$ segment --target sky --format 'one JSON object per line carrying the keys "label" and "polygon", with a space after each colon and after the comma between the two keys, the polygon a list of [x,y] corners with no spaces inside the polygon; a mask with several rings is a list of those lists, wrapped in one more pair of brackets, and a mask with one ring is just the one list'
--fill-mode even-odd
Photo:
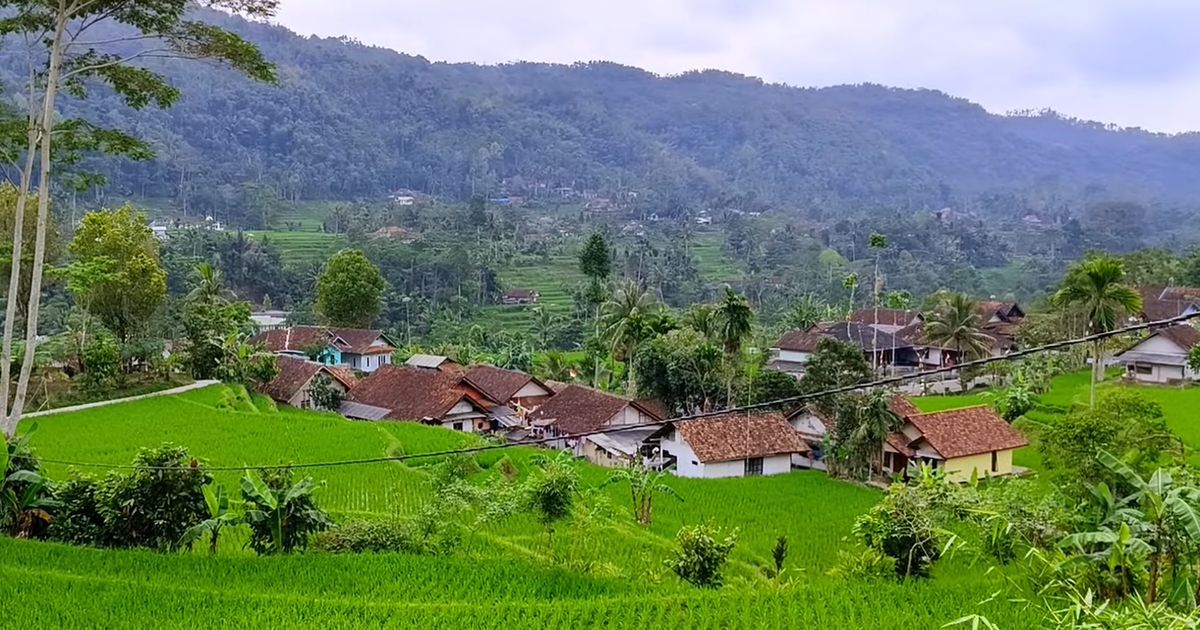
{"label": "sky", "polygon": [[496,63],[516,61],[569,62],[596,60],[614,61],[668,75],[694,69],[717,68],[801,87],[869,82],[901,87],[937,89],[979,103],[992,112],[1049,108],[1074,117],[1167,132],[1200,130],[1200,3],[1193,0],[578,0],[424,0],[283,0],[277,21],[302,35],[344,36],[437,61]]}

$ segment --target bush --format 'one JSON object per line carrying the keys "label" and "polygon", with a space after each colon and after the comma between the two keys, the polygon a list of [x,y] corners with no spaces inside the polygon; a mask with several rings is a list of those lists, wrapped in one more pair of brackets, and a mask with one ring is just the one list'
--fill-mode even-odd
{"label": "bush", "polygon": [[245,521],[251,530],[250,547],[260,554],[287,553],[307,547],[310,535],[333,528],[333,524],[326,513],[317,506],[313,497],[313,481],[310,476],[294,483],[291,468],[276,468],[261,470],[258,474],[248,473],[242,480],[242,495],[245,502]]}
{"label": "bush", "polygon": [[872,547],[859,547],[852,551],[839,550],[837,563],[829,573],[836,577],[860,579],[895,579],[897,572],[895,559]]}
{"label": "bush", "polygon": [[422,553],[424,549],[411,523],[398,520],[353,520],[333,529],[317,534],[313,540],[313,549],[330,553],[358,553],[373,552]]}
{"label": "bush", "polygon": [[108,526],[106,522],[99,503],[100,485],[95,479],[88,477],[74,476],[55,488],[55,498],[59,504],[56,511],[56,518],[49,530],[50,539],[70,544],[100,546],[111,537],[107,530]]}
{"label": "bush", "polygon": [[723,583],[722,569],[736,543],[736,531],[718,541],[721,531],[709,524],[681,528],[677,536],[679,548],[676,553],[676,557],[667,561],[667,565],[682,579],[700,588],[719,588]]}
{"label": "bush", "polygon": [[156,449],[142,449],[134,461],[135,469],[128,475],[109,474],[97,494],[101,513],[107,525],[105,544],[120,547],[145,547],[163,550],[176,550],[184,533],[193,525],[207,518],[208,514],[202,487],[213,481],[201,462],[191,457],[187,449],[168,444]]}
{"label": "bush", "polygon": [[315,409],[336,411],[339,408],[344,397],[342,390],[335,386],[329,377],[322,373],[314,378],[309,390],[310,399],[312,404]]}
{"label": "bush", "polygon": [[83,383],[85,389],[94,392],[103,392],[108,391],[115,387],[120,376],[120,370],[122,357],[121,349],[114,338],[110,335],[105,333],[97,333],[88,343],[83,351],[84,366]]}

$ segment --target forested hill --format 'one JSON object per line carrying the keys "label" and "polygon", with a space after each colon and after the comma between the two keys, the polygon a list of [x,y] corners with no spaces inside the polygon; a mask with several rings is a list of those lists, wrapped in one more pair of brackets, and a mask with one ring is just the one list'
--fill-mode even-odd
{"label": "forested hill", "polygon": [[478,65],[441,63],[342,40],[301,37],[282,27],[248,23],[221,15],[217,19],[255,40],[281,69],[279,86],[256,85],[218,67],[179,63],[169,72],[186,97],[172,110],[133,113],[112,97],[95,94],[85,107],[104,123],[131,129],[153,139],[161,154],[153,164],[108,166],[112,193],[176,197],[183,181],[191,204],[211,203],[220,190],[251,180],[270,183],[286,198],[366,198],[403,187],[459,199],[478,193],[529,194],[537,186],[567,186],[611,196],[632,190],[654,199],[660,211],[754,200],[796,209],[941,207],[999,198],[1081,199],[1085,195],[1190,205],[1200,198],[1200,135],[1162,136],[1138,130],[1112,130],[1055,116],[1009,117],[991,115],[977,105],[935,91],[894,89],[871,85],[805,89],[766,84],[756,79],[711,70],[667,78],[611,63]]}

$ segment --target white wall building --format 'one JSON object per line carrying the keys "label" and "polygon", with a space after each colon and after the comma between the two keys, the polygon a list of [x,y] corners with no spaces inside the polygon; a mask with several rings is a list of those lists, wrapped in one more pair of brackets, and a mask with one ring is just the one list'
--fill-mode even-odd
{"label": "white wall building", "polygon": [[1188,357],[1191,350],[1200,344],[1200,330],[1188,325],[1177,325],[1154,331],[1151,336],[1117,355],[1115,360],[1126,367],[1128,378],[1141,382],[1162,384],[1177,383],[1200,380],[1200,375],[1188,366]]}
{"label": "white wall building", "polygon": [[791,472],[793,455],[809,453],[809,448],[783,416],[777,413],[751,415],[730,414],[700,419],[680,421],[668,424],[658,434],[662,457],[674,460],[674,473],[683,477],[710,478],[741,477],[779,474]]}

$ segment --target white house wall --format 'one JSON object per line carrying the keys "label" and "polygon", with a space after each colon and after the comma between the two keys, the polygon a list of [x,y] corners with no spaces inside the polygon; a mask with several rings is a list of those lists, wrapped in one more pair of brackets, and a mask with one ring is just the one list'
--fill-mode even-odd
{"label": "white house wall", "polygon": [[778,353],[778,359],[782,361],[801,363],[806,363],[812,357],[811,353],[787,350],[780,350]]}
{"label": "white house wall", "polygon": [[525,385],[514,394],[513,398],[528,398],[552,395],[550,392],[531,381]]}

